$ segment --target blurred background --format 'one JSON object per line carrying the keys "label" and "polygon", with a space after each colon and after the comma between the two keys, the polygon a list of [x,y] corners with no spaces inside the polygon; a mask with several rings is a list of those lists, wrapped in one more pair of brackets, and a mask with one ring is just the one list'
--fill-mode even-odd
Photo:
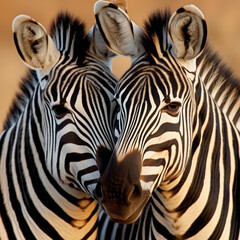
{"label": "blurred background", "polygon": [[[87,30],[94,24],[94,20],[93,7],[96,0],[43,0],[39,1],[31,0],[23,0],[19,1],[13,0],[0,0],[0,70],[1,74],[0,91],[0,130],[2,130],[2,125],[12,101],[18,88],[21,77],[25,75],[26,69],[17,52],[13,40],[11,27],[12,21],[17,15],[22,14],[29,15],[41,23],[48,29],[52,20],[60,10],[67,11],[83,20],[86,24]],[[208,40],[214,48],[228,65],[232,68],[237,76],[240,76],[240,44],[240,1],[238,0],[188,0],[128,0],[128,13],[131,19],[141,26],[150,14],[156,10],[168,8],[173,12],[186,4],[194,4],[200,8],[204,14],[208,25]],[[118,58],[114,60],[113,71],[116,76],[120,77],[128,67],[130,63],[129,59],[123,58]]]}

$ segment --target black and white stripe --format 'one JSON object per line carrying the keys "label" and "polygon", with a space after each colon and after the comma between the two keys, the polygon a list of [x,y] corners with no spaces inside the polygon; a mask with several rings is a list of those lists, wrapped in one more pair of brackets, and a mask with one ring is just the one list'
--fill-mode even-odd
{"label": "black and white stripe", "polygon": [[[174,46],[168,38],[168,32],[170,17],[169,12],[154,14],[145,26],[145,35],[143,39],[146,55],[134,64],[119,82],[116,95],[120,110],[119,126],[120,134],[113,153],[107,166],[99,181],[96,194],[109,216],[102,211],[100,215],[100,239],[232,239],[239,239],[240,216],[239,211],[240,189],[240,178],[239,159],[240,155],[239,112],[240,89],[238,79],[231,77],[230,71],[222,65],[216,55],[211,53],[209,47],[205,49],[195,65],[190,59],[179,58],[181,48],[173,51],[173,47],[179,47],[182,43]],[[172,28],[180,25],[179,35],[184,31],[191,32],[187,29],[197,17],[197,24],[201,24],[202,15],[192,6],[188,6],[176,12],[171,21],[177,20]],[[191,36],[184,34],[185,39],[184,44],[191,44]],[[178,41],[183,36],[179,36],[172,41]],[[183,20],[185,15],[177,15],[186,13],[187,18]],[[189,46],[182,51],[188,51]]]}
{"label": "black and white stripe", "polygon": [[[113,97],[116,81],[105,62],[100,60],[92,51],[88,50],[92,41],[91,36],[85,38],[84,25],[67,14],[60,14],[51,27],[51,36],[56,47],[60,53],[58,59],[52,67],[46,71],[36,70],[31,70],[26,78],[22,83],[22,93],[18,95],[7,118],[4,130],[0,139],[0,165],[1,169],[0,180],[0,239],[95,239],[97,235],[98,204],[91,196],[100,175],[95,158],[97,148],[103,145],[107,148],[112,149],[113,145],[112,129]],[[38,53],[37,42],[32,47],[34,53]],[[40,25],[31,20],[35,24]]]}
{"label": "black and white stripe", "polygon": [[235,76],[231,70],[225,65],[220,57],[212,50],[210,46],[207,46],[205,49],[203,54],[198,58],[197,63],[198,67],[197,70],[199,75],[201,79],[205,84],[206,87],[217,104],[228,117],[229,120],[236,126],[239,131],[240,128],[240,108],[239,110],[240,102],[240,97],[239,99],[240,91],[240,82],[239,78]]}

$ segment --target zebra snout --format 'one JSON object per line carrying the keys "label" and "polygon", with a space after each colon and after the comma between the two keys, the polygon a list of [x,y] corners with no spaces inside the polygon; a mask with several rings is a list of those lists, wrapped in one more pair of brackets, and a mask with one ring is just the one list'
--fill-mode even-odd
{"label": "zebra snout", "polygon": [[141,155],[138,150],[134,150],[123,158],[119,160],[115,152],[112,155],[106,169],[103,174],[100,178],[97,184],[95,191],[95,196],[98,201],[102,203],[105,209],[112,219],[116,221],[130,221],[131,218],[129,219],[138,207],[141,206],[145,198],[140,181],[141,165]]}
{"label": "zebra snout", "polygon": [[[103,148],[99,148],[97,159],[101,174],[101,176],[97,185],[96,193],[99,198],[113,198],[117,197],[117,201],[122,202],[126,204],[134,202],[136,198],[140,198],[142,194],[142,190],[140,182],[141,162],[141,156],[139,151],[135,150],[128,154],[122,159],[118,159],[117,155],[115,152],[109,157],[110,152]],[[109,161],[106,161],[106,158],[109,158]]]}
{"label": "zebra snout", "polygon": [[[108,204],[108,200],[117,202],[119,204],[124,204],[128,206],[129,206],[137,201],[138,201],[138,199],[142,197],[142,189],[140,183],[136,183],[132,185],[130,184],[124,193],[117,193],[116,189],[110,191],[110,192],[103,186],[102,185],[101,181],[98,181],[96,188],[94,192],[95,198],[100,202]],[[116,188],[118,188],[117,185]],[[104,187],[104,191],[103,189]]]}

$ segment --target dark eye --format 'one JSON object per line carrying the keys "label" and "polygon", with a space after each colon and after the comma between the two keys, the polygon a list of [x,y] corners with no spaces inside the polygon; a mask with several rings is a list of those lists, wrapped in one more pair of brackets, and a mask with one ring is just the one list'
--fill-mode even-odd
{"label": "dark eye", "polygon": [[70,113],[70,110],[65,107],[64,104],[56,104],[58,105],[54,105],[52,108],[53,112],[54,111],[56,118],[61,119],[59,118],[63,118],[66,114]]}
{"label": "dark eye", "polygon": [[179,102],[172,102],[170,103],[163,108],[163,112],[164,111],[170,114],[171,115],[177,115],[179,112],[180,106],[181,108],[181,103]]}

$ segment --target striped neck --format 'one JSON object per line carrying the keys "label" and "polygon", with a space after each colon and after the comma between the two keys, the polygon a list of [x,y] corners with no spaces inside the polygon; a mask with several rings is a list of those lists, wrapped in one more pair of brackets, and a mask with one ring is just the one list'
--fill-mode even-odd
{"label": "striped neck", "polygon": [[208,44],[204,51],[201,55],[197,60],[197,74],[202,82],[203,82],[206,88],[211,96],[226,116],[236,127],[239,132],[240,128],[240,109],[239,111],[240,97],[239,93],[240,91],[240,82],[239,78],[235,76],[230,68],[225,65],[225,64],[215,51],[213,51]]}
{"label": "striped neck", "polygon": [[[146,221],[146,217],[150,215],[152,219],[152,223],[158,221],[161,226],[164,238],[170,239],[174,236],[178,239],[187,239],[194,236],[194,239],[237,239],[239,222],[239,216],[235,213],[239,211],[238,201],[239,197],[239,170],[240,145],[239,140],[239,134],[235,127],[224,115],[222,111],[208,93],[201,81],[196,84],[196,113],[193,123],[193,134],[191,155],[184,170],[180,176],[165,183],[158,188],[153,194],[146,208],[146,213],[142,214],[141,221]],[[153,225],[149,227],[153,231],[154,227]]]}

